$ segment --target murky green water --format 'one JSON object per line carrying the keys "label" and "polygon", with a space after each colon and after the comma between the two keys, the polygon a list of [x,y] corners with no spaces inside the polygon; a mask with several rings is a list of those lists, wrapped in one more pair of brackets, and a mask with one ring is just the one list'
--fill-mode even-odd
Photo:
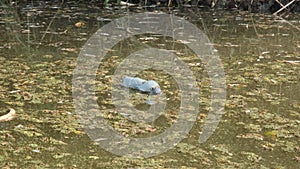
{"label": "murky green water", "polygon": [[[114,128],[125,136],[140,137],[149,137],[160,133],[176,122],[180,93],[174,79],[163,72],[149,70],[141,73],[140,77],[153,79],[158,81],[169,100],[164,114],[152,123],[142,124],[134,123],[119,115],[111,101],[110,89],[109,85],[116,66],[129,54],[147,46],[175,50],[181,59],[187,63],[197,79],[201,99],[198,118],[189,135],[174,148],[160,155],[145,159],[133,159],[117,156],[105,151],[91,141],[80,125],[74,107],[72,96],[72,76],[78,54],[87,39],[102,26],[114,18],[122,16],[129,12],[144,12],[144,9],[119,9],[114,11],[101,9],[92,6],[74,5],[58,12],[53,6],[37,8],[29,7],[21,11],[22,18],[17,18],[12,9],[2,7],[0,15],[1,40],[0,51],[0,94],[1,116],[10,108],[16,109],[17,117],[10,121],[0,123],[0,167],[24,168],[147,168],[298,168],[300,159],[300,75],[300,21],[300,16],[292,14],[285,18],[290,24],[281,19],[269,15],[251,14],[244,12],[233,12],[184,9],[171,11],[177,16],[184,17],[205,32],[219,53],[225,70],[227,85],[227,98],[225,112],[217,129],[207,142],[199,145],[198,138],[210,107],[210,82],[202,62],[194,56],[192,52],[179,42],[174,42],[170,39],[154,35],[137,36],[118,43],[103,61],[99,69],[95,83],[99,84],[96,90],[97,101],[105,117]],[[149,107],[138,100],[145,95],[132,91],[137,97],[131,101],[141,110]],[[152,11],[158,10],[167,11],[166,9],[147,9]],[[142,42],[146,46],[141,46],[136,42]]]}

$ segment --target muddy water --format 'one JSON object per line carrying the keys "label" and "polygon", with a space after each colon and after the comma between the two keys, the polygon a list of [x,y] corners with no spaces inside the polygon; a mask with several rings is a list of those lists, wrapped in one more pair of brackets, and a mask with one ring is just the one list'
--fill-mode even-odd
{"label": "muddy water", "polygon": [[[128,54],[148,46],[172,50],[176,51],[180,59],[187,63],[197,79],[200,99],[199,114],[193,128],[185,138],[171,150],[153,157],[144,159],[134,159],[116,156],[102,149],[88,137],[79,122],[79,118],[75,112],[72,94],[72,77],[79,51],[92,34],[112,19],[123,16],[129,12],[144,12],[144,9],[118,9],[113,11],[109,9],[99,9],[94,6],[71,4],[60,12],[55,5],[45,6],[29,6],[21,10],[21,17],[16,17],[14,9],[2,7],[1,16],[1,34],[0,75],[1,116],[10,108],[15,109],[18,116],[11,121],[0,123],[0,162],[2,166],[21,168],[27,167],[44,168],[165,168],[297,168],[300,160],[300,113],[300,33],[300,15],[288,15],[283,19],[268,15],[253,14],[242,12],[211,11],[186,9],[177,9],[170,11],[177,16],[185,18],[204,32],[208,37],[221,58],[226,76],[227,98],[224,114],[215,132],[205,143],[199,144],[198,138],[209,111],[211,96],[210,81],[202,61],[195,57],[194,53],[179,42],[175,42],[170,38],[149,34],[127,39],[117,44],[101,63],[95,80],[97,101],[105,119],[123,136],[140,138],[158,135],[175,123],[178,118],[178,106],[181,94],[175,80],[164,72],[149,70],[140,73],[139,77],[153,79],[159,82],[167,98],[167,105],[163,115],[153,122],[144,124],[132,122],[117,112],[111,98],[110,83],[116,67]],[[142,100],[148,97],[136,91],[130,91],[133,97],[131,101],[138,109],[143,110],[149,107]],[[151,11],[157,10],[166,11],[166,9],[147,9]]]}

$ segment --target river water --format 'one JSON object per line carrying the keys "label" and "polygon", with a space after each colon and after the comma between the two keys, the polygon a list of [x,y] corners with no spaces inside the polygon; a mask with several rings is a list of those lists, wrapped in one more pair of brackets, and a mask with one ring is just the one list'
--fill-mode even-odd
{"label": "river water", "polygon": [[[184,8],[139,8],[111,7],[103,9],[94,5],[69,3],[62,9],[55,4],[42,5],[30,4],[17,12],[14,8],[2,6],[0,12],[1,41],[0,48],[0,94],[1,116],[10,108],[16,109],[17,117],[10,121],[0,123],[0,167],[19,168],[298,168],[300,161],[300,22],[300,16],[296,14],[285,15],[281,17],[265,14],[256,14],[240,11],[230,11]],[[105,119],[112,128],[125,138],[144,138],[158,136],[180,120],[179,110],[183,94],[176,78],[163,71],[150,69],[141,71],[137,77],[156,80],[160,85],[165,97],[166,107],[156,120],[149,122],[133,122],[128,117],[128,113],[119,111],[113,100],[111,88],[115,71],[120,63],[130,54],[149,47],[169,50],[178,56],[179,60],[184,61],[196,79],[196,85],[200,100],[197,115],[191,129],[182,140],[171,148],[148,158],[134,158],[116,155],[117,150],[110,152],[98,145],[105,136],[99,138],[97,143],[92,141],[90,130],[84,129],[83,114],[76,113],[72,92],[72,82],[74,71],[79,64],[77,60],[80,52],[87,41],[100,28],[117,18],[144,12],[165,12],[184,19],[193,24],[206,35],[219,57],[226,81],[226,99],[223,115],[217,127],[207,141],[201,143],[197,142],[210,112],[213,91],[208,69],[214,69],[205,66],[205,62],[197,57],[185,41],[177,41],[172,38],[153,33],[138,35],[122,40],[112,47],[99,65],[95,81],[86,83],[95,84],[95,99],[100,113],[91,116]],[[129,103],[142,112],[151,107],[143,102],[149,96],[131,89]],[[162,143],[168,144],[168,138],[162,138]],[[107,35],[107,42],[111,36]],[[191,39],[197,36],[192,34]]]}

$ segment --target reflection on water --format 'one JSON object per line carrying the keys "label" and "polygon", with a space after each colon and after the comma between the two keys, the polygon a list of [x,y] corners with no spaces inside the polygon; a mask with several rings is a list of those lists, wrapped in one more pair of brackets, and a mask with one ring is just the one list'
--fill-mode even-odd
{"label": "reflection on water", "polygon": [[[88,168],[123,167],[181,167],[210,168],[225,167],[247,168],[253,166],[263,168],[297,168],[300,160],[300,114],[300,87],[300,34],[296,27],[300,27],[299,15],[291,15],[285,18],[289,23],[273,16],[238,12],[214,11],[196,11],[191,9],[173,10],[174,15],[186,18],[206,33],[217,50],[223,63],[227,82],[227,99],[225,113],[218,128],[208,141],[202,144],[198,144],[198,138],[210,105],[210,82],[202,62],[183,44],[158,35],[146,35],[133,37],[117,44],[100,65],[96,81],[96,97],[104,116],[114,128],[125,136],[142,137],[154,136],[171,126],[176,121],[180,93],[174,80],[164,73],[148,70],[140,74],[141,78],[154,79],[159,82],[168,100],[165,113],[152,123],[140,124],[131,122],[114,109],[110,93],[110,82],[117,65],[130,53],[149,46],[172,50],[185,62],[189,65],[197,79],[201,98],[199,114],[197,121],[187,138],[170,151],[149,159],[129,159],[113,155],[101,149],[88,138],[79,124],[74,110],[71,92],[72,76],[78,54],[87,39],[103,25],[111,19],[126,15],[127,9],[121,9],[113,11],[94,8],[88,5],[79,7],[75,4],[69,4],[69,8],[60,11],[52,7],[26,7],[19,12],[23,16],[18,18],[11,8],[3,7],[0,14],[1,52],[0,78],[1,116],[10,106],[16,110],[18,118],[8,122],[0,123],[0,160],[3,166],[19,167],[26,166],[57,167],[81,167],[88,164]],[[84,23],[76,26],[79,21]],[[143,12],[140,8],[135,11]]]}

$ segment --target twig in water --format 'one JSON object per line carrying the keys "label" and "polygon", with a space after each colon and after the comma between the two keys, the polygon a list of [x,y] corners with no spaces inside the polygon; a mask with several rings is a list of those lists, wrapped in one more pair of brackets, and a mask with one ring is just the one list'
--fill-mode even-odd
{"label": "twig in water", "polygon": [[280,19],[284,22],[288,24],[294,28],[300,31],[300,28],[288,21],[281,17],[277,15],[274,16]]}
{"label": "twig in water", "polygon": [[172,0],[169,0],[168,2],[168,6],[169,8],[172,4]]}
{"label": "twig in water", "polygon": [[259,38],[257,39],[260,39],[259,36],[258,32],[255,25],[254,20],[252,16],[253,15],[250,15],[253,27],[257,37]]}
{"label": "twig in water", "polygon": [[275,15],[276,15],[280,12],[285,9],[297,0],[293,0],[287,4],[280,9],[274,13],[272,14]]}
{"label": "twig in water", "polygon": [[284,6],[279,0],[274,0],[279,4],[280,4],[281,7],[285,7]]}
{"label": "twig in water", "polygon": [[40,41],[39,45],[41,45],[42,42],[45,37],[46,34],[50,28],[50,27],[52,24],[54,20],[57,16],[60,11],[61,8],[64,3],[64,0],[62,0],[61,5],[58,9],[54,16],[47,27],[44,34],[43,35]]}

